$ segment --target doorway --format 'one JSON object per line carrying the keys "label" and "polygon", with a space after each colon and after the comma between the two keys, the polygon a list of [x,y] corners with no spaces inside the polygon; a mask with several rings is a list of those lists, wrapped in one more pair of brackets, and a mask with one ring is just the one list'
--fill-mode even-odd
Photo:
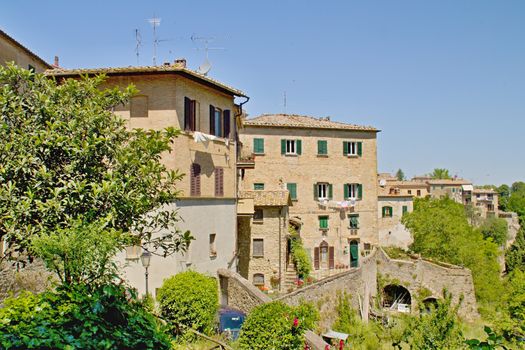
{"label": "doorway", "polygon": [[350,243],[350,267],[358,267],[359,265],[359,242],[355,241],[357,240],[352,240]]}

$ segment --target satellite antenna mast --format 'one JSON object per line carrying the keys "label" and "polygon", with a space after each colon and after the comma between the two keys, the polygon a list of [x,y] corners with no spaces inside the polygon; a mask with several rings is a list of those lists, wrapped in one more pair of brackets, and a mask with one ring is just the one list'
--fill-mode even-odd
{"label": "satellite antenna mast", "polygon": [[284,110],[284,114],[286,114],[287,100],[286,90],[285,92],[284,90],[283,99],[283,104]]}
{"label": "satellite antenna mast", "polygon": [[204,48],[195,48],[198,50],[204,50],[205,52],[205,59],[204,63],[199,66],[197,70],[197,72],[206,76],[210,70],[212,66],[210,61],[209,60],[209,51],[212,50],[225,50],[225,48],[219,47],[209,47],[210,42],[211,42],[215,39],[212,37],[201,37],[195,36],[194,33],[191,37],[191,39],[195,44],[198,40],[204,44]]}
{"label": "satellite antenna mast", "polygon": [[155,16],[154,14],[153,18],[148,19],[147,21],[152,25],[153,29],[153,65],[155,66],[157,65],[156,61],[157,55],[157,48],[159,41],[157,37],[156,29],[159,25],[160,27],[161,19],[156,17]]}
{"label": "satellite antenna mast", "polygon": [[139,29],[135,29],[135,33],[136,45],[135,50],[137,61],[137,67],[139,64],[139,54],[140,48],[142,45],[142,40],[141,35]]}

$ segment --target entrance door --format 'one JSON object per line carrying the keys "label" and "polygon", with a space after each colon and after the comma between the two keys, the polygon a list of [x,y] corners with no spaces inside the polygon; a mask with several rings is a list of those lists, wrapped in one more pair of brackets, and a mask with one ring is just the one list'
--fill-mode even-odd
{"label": "entrance door", "polygon": [[354,240],[350,242],[350,267],[358,267],[359,251],[359,243],[356,241]]}

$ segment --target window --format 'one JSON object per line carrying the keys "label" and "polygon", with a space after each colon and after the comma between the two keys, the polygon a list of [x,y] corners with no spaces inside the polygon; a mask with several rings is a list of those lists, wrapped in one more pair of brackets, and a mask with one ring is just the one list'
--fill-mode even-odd
{"label": "window", "polygon": [[286,155],[300,155],[302,152],[302,144],[301,140],[282,139],[281,142],[281,154]]}
{"label": "window", "polygon": [[412,191],[410,190],[408,190],[408,194],[411,195],[412,193]]}
{"label": "window", "polygon": [[29,64],[28,66],[28,70],[32,72],[33,73],[37,72],[36,71],[35,67]]}
{"label": "window", "polygon": [[287,183],[287,188],[290,194],[290,196],[292,200],[297,200],[297,187],[296,183]]}
{"label": "window", "polygon": [[230,110],[222,110],[211,105],[210,106],[210,134],[220,137],[229,138],[230,136],[230,127],[231,123],[230,118]]}
{"label": "window", "polygon": [[253,257],[264,257],[264,240],[262,239],[253,239]]}
{"label": "window", "polygon": [[417,196],[421,196],[421,190],[417,190]]}
{"label": "window", "polygon": [[262,209],[256,209],[254,210],[253,221],[256,222],[262,222],[264,217]]}
{"label": "window", "polygon": [[220,197],[224,196],[224,169],[222,168],[215,168],[215,196]]}
{"label": "window", "polygon": [[254,154],[264,154],[264,139],[260,138],[254,138],[253,151]]}
{"label": "window", "polygon": [[349,228],[352,229],[358,229],[359,227],[359,215],[357,214],[352,214],[348,216],[349,218]]}
{"label": "window", "polygon": [[331,199],[332,197],[332,185],[327,183],[318,183],[314,185],[314,195],[315,199],[318,199],[322,200],[327,199]]}
{"label": "window", "polygon": [[320,216],[318,217],[319,221],[319,228],[322,229],[328,229],[328,223],[329,217],[327,216]]}
{"label": "window", "polygon": [[130,107],[130,117],[133,118],[148,118],[148,97],[143,95],[141,96],[135,96],[131,98]]}
{"label": "window", "polygon": [[253,274],[253,284],[256,286],[264,286],[265,282],[264,274],[257,273],[259,274]]}
{"label": "window", "polygon": [[344,199],[362,199],[362,186],[361,184],[357,184],[353,183],[355,184],[345,184],[344,187]]}
{"label": "window", "polygon": [[343,154],[346,156],[361,156],[362,154],[362,142],[347,141],[343,141]]}
{"label": "window", "polygon": [[392,217],[393,213],[393,210],[391,206],[385,206],[383,207],[382,208],[382,217],[384,218],[388,217]]}
{"label": "window", "polygon": [[201,185],[200,180],[201,168],[199,164],[195,163],[194,162],[191,166],[190,171],[190,195],[193,196],[200,196],[201,192]]}
{"label": "window", "polygon": [[141,253],[142,249],[140,245],[136,245],[134,246],[129,246],[125,248],[126,254],[126,260],[139,260]]}
{"label": "window", "polygon": [[403,215],[408,212],[408,206],[403,206],[402,209],[402,213]]}
{"label": "window", "polygon": [[210,234],[209,237],[209,253],[210,257],[215,257],[217,256],[216,243],[215,245],[216,238],[216,234]]}
{"label": "window", "polygon": [[493,194],[488,194],[487,197],[488,200],[493,200]]}
{"label": "window", "polygon": [[264,183],[254,183],[254,190],[264,190]]}
{"label": "window", "polygon": [[318,155],[326,155],[328,154],[327,149],[327,141],[325,140],[318,140]]}
{"label": "window", "polygon": [[197,113],[197,106],[196,101],[191,99],[185,96],[184,101],[184,130],[189,131],[195,131],[197,127],[196,123],[197,119],[196,117]]}

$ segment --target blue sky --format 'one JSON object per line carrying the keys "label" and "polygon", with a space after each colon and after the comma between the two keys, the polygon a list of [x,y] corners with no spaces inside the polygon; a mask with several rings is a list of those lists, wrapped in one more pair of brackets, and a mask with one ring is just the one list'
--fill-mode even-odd
{"label": "blue sky", "polygon": [[62,66],[69,68],[136,65],[135,44],[135,29],[139,29],[143,40],[138,63],[145,65],[152,63],[152,29],[146,20],[155,14],[162,19],[159,31],[158,63],[185,56],[190,67],[195,68],[204,61],[204,52],[190,39],[192,35],[215,38],[209,46],[225,48],[209,52],[213,66],[210,76],[244,91],[252,98],[246,107],[251,116],[284,111],[283,94],[287,95],[286,112],[316,116],[331,116],[333,120],[374,126],[382,130],[378,137],[378,171],[393,172],[401,167],[408,176],[429,172],[436,167],[449,168],[451,172],[480,184],[490,183],[501,184],[525,179],[525,163],[523,155],[525,128],[525,0],[439,0],[257,1],[98,1],[17,1],[2,1],[0,13],[0,28],[50,62],[58,54]]}

